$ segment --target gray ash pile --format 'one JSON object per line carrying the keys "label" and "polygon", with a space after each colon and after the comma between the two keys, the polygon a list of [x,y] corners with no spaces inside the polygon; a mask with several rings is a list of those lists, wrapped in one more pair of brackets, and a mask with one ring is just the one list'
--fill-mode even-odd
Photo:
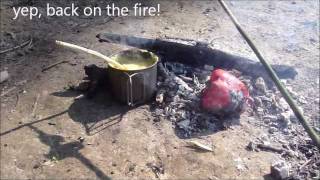
{"label": "gray ash pile", "polygon": [[180,130],[182,137],[187,137],[206,131],[214,132],[223,128],[223,122],[217,116],[202,110],[200,104],[201,92],[205,89],[206,85],[210,78],[211,73],[214,69],[213,66],[206,65],[201,68],[196,68],[178,63],[167,62],[163,64],[165,65],[159,64],[158,69],[159,73],[158,80],[158,90],[156,98],[156,104],[153,113],[158,119],[162,117],[171,121],[176,129]]}
{"label": "gray ash pile", "polygon": [[[305,132],[292,111],[280,93],[274,86],[266,84],[262,77],[255,79],[249,76],[243,76],[240,72],[233,70],[231,73],[245,83],[249,91],[252,98],[252,104],[245,112],[250,116],[254,116],[248,122],[261,130],[261,134],[258,138],[252,139],[248,146],[248,150],[255,151],[270,151],[278,154],[279,159],[275,163],[277,166],[271,168],[274,175],[283,179],[304,179],[319,176],[320,172],[320,155],[319,151]],[[173,125],[180,133],[182,137],[187,138],[206,131],[213,133],[229,126],[235,122],[239,124],[239,117],[219,117],[201,109],[200,103],[201,97],[201,93],[205,88],[210,78],[213,67],[206,65],[200,69],[177,63],[168,62],[163,65],[160,63],[158,67],[159,74],[158,79],[158,88],[155,105],[153,109],[153,113],[155,117],[155,122],[163,118],[171,121]],[[284,162],[283,167],[278,167],[279,162]],[[303,100],[303,97],[299,96],[299,102]],[[293,95],[296,93],[290,91]]]}
{"label": "gray ash pile", "polygon": [[[277,163],[282,161],[286,162],[281,171],[287,171],[290,173],[280,178],[281,179],[308,179],[318,177],[320,177],[320,154],[319,150],[308,136],[304,129],[299,123],[293,112],[278,90],[274,89],[269,89],[262,78],[258,78],[254,81],[251,81],[253,85],[250,92],[254,100],[254,107],[253,105],[254,116],[258,117],[258,121],[250,122],[256,126],[261,128],[266,131],[266,132],[248,144],[248,148],[254,151],[264,150],[274,152],[279,154],[279,158]],[[304,97],[300,96],[291,89],[291,85],[285,80],[282,81],[288,88],[292,96],[301,104],[303,104]],[[279,172],[279,174],[285,174],[287,173]]]}

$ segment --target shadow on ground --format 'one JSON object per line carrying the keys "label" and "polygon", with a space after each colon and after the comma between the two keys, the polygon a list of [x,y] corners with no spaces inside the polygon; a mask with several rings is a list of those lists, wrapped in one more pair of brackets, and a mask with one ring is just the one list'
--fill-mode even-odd
{"label": "shadow on ground", "polygon": [[[68,110],[68,114],[71,119],[82,124],[84,127],[87,135],[93,135],[98,133],[118,123],[122,120],[123,116],[129,109],[127,106],[117,103],[107,91],[101,89],[96,93],[94,97],[89,99],[85,97],[75,100],[70,106]],[[56,92],[51,95],[57,96],[64,97],[75,97],[80,94],[74,91],[73,91],[64,91],[60,92]]]}
{"label": "shadow on ground", "polygon": [[77,159],[88,168],[94,172],[98,178],[105,179],[111,179],[111,178],[104,174],[104,172],[96,166],[88,159],[78,151],[85,147],[84,146],[81,142],[75,141],[63,144],[64,140],[63,136],[48,134],[44,132],[38,128],[32,125],[28,125],[28,127],[38,134],[38,137],[43,144],[45,144],[50,147],[49,153],[45,155],[47,158],[52,159],[56,158],[58,160],[62,160],[66,158],[73,157]]}
{"label": "shadow on ground", "polygon": [[[96,93],[93,98],[88,98],[84,97],[76,100],[70,106],[67,112],[68,112],[69,116],[73,121],[81,123],[84,127],[87,135],[94,135],[120,122],[125,114],[130,110],[138,107],[131,108],[125,105],[119,103],[109,94],[105,88],[100,88]],[[174,129],[175,135],[181,139],[197,138],[198,137],[210,135],[226,129],[226,128],[231,126],[240,124],[240,116],[236,117],[221,117],[221,119],[214,118],[213,117],[214,121],[203,120],[201,119],[196,121],[194,129],[198,129],[200,131],[190,133],[183,129],[177,127]],[[75,91],[66,91],[56,92],[51,95],[65,97],[75,97],[79,95],[79,93]],[[155,117],[154,121],[161,120]]]}
{"label": "shadow on ground", "polygon": [[[67,143],[62,143],[65,142],[64,137],[57,135],[49,134],[45,132],[34,126],[35,124],[50,120],[66,113],[68,113],[71,119],[84,125],[87,134],[92,135],[100,132],[115,124],[119,123],[122,119],[123,115],[130,109],[127,106],[121,105],[117,103],[110,97],[108,93],[101,92],[97,92],[97,95],[92,99],[82,98],[74,101],[70,107],[66,110],[56,114],[28,123],[23,124],[17,127],[1,133],[0,136],[3,136],[20,129],[26,127],[28,127],[38,134],[38,137],[42,143],[50,147],[49,153],[45,155],[47,158],[52,159],[62,160],[69,157],[73,157],[77,159],[86,166],[86,167],[94,172],[98,178],[105,179],[112,179],[103,173],[104,172],[96,166],[88,159],[78,151],[85,147],[81,142],[75,141]],[[61,92],[56,92],[51,95],[62,97],[75,97],[79,95],[79,93],[74,91],[65,91]]]}
{"label": "shadow on ground", "polygon": [[[125,114],[131,109],[128,106],[119,104],[105,91],[101,90],[91,99],[85,98],[81,98],[74,101],[67,110],[61,112],[29,123],[23,124],[15,128],[2,133],[0,135],[1,136],[11,133],[24,127],[28,127],[38,134],[38,137],[42,143],[50,147],[49,152],[44,156],[50,159],[62,160],[69,157],[78,159],[82,163],[89,169],[95,173],[98,178],[105,179],[110,179],[103,171],[96,166],[88,159],[79,152],[85,146],[79,141],[75,141],[64,143],[65,139],[61,136],[47,133],[35,126],[34,125],[41,122],[47,121],[67,113],[73,121],[81,123],[85,128],[87,134],[92,135],[96,134],[120,122]],[[211,127],[206,124],[199,124],[199,127],[207,130],[192,134],[186,138],[191,138],[203,136],[215,133],[224,129],[221,123],[213,122],[211,124],[216,124],[215,127]],[[63,91],[52,93],[53,96],[66,97],[75,97],[79,95],[79,92],[73,91]],[[184,132],[177,128],[174,133],[181,139],[185,139]],[[203,152],[200,150],[195,148],[195,151]]]}

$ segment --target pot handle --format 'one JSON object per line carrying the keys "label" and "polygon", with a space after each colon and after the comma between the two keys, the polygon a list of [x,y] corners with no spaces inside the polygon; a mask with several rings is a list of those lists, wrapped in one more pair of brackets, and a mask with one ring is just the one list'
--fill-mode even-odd
{"label": "pot handle", "polygon": [[127,85],[127,104],[130,106],[134,106],[139,103],[142,102],[143,102],[145,94],[144,86],[143,88],[142,86],[142,98],[141,100],[137,100],[137,102],[134,102],[133,97],[133,92],[132,88],[133,84],[132,79],[134,76],[141,75],[143,83],[144,83],[145,79],[143,74],[138,72],[139,73],[135,73],[130,75],[128,73],[124,73],[128,76]]}

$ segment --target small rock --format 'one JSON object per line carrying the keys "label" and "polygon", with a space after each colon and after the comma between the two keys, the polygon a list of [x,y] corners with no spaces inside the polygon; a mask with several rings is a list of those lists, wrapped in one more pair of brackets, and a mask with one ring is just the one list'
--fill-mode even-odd
{"label": "small rock", "polygon": [[278,102],[279,108],[281,108],[283,110],[289,110],[290,108],[290,107],[284,98],[280,98],[280,100]]}
{"label": "small rock", "polygon": [[260,107],[258,107],[256,111],[257,111],[258,115],[262,116],[264,113],[264,109]]}
{"label": "small rock", "polygon": [[282,130],[283,134],[288,135],[289,135],[289,131],[288,128],[285,128]]}
{"label": "small rock", "polygon": [[188,129],[190,124],[190,120],[188,119],[186,120],[184,120],[177,123],[178,126],[183,129],[187,130]]}
{"label": "small rock", "polygon": [[7,81],[9,79],[9,75],[8,71],[4,70],[6,71],[1,71],[0,74],[0,83]]}
{"label": "small rock", "polygon": [[255,86],[260,92],[265,93],[267,88],[266,89],[266,85],[264,79],[261,77],[260,77],[256,79]]}
{"label": "small rock", "polygon": [[179,95],[175,95],[173,98],[173,102],[177,102],[180,101],[180,96]]}
{"label": "small rock", "polygon": [[158,117],[155,117],[153,120],[154,123],[160,122],[162,120]]}
{"label": "small rock", "polygon": [[270,134],[274,134],[277,130],[278,129],[274,127],[270,127],[268,131]]}
{"label": "small rock", "polygon": [[164,95],[165,91],[163,90],[159,90],[157,93],[156,98],[156,102],[160,104],[163,103],[164,97]]}
{"label": "small rock", "polygon": [[267,120],[267,119],[271,122],[276,122],[278,118],[277,116],[271,115],[265,115],[263,118],[263,120]]}
{"label": "small rock", "polygon": [[263,104],[261,98],[257,97],[254,97],[254,102],[255,106],[260,107],[262,107]]}
{"label": "small rock", "polygon": [[285,111],[287,112],[282,112],[279,117],[279,119],[284,125],[288,126],[291,122],[290,120],[292,116],[292,112],[290,111]]}
{"label": "small rock", "polygon": [[247,149],[250,151],[257,151],[257,144],[253,142],[249,142],[248,146],[247,144]]}
{"label": "small rock", "polygon": [[307,102],[303,96],[302,96],[298,98],[298,101],[302,104],[307,104]]}
{"label": "small rock", "polygon": [[277,162],[273,164],[272,163],[271,170],[271,174],[275,179],[279,179],[281,180],[285,179],[289,177],[289,167],[284,161],[280,161],[278,162]]}
{"label": "small rock", "polygon": [[263,119],[263,121],[266,125],[267,124],[271,123],[271,120],[269,119]]}
{"label": "small rock", "polygon": [[320,170],[311,170],[310,173],[310,177],[311,175],[312,179],[316,179],[320,177]]}
{"label": "small rock", "polygon": [[155,115],[158,116],[164,115],[163,114],[164,110],[162,109],[156,109],[155,111]]}
{"label": "small rock", "polygon": [[137,165],[133,164],[129,166],[129,170],[130,172],[133,171],[134,171],[134,170],[136,166]]}
{"label": "small rock", "polygon": [[236,164],[236,168],[240,171],[246,170],[247,168],[247,167],[244,163],[242,159],[239,157],[235,159],[234,160]]}
{"label": "small rock", "polygon": [[178,111],[177,114],[179,116],[183,119],[189,119],[189,113],[185,111]]}
{"label": "small rock", "polygon": [[79,137],[78,139],[81,143],[84,142],[85,139],[83,137]]}

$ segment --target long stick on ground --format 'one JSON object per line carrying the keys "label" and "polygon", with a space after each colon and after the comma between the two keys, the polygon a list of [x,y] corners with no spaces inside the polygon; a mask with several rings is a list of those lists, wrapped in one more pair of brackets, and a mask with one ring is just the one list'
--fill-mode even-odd
{"label": "long stick on ground", "polygon": [[111,64],[116,68],[123,70],[127,70],[125,69],[127,68],[117,62],[108,57],[104,55],[99,52],[89,49],[76,45],[69,43],[56,40],[56,44],[73,49],[82,51],[95,56],[103,59],[109,64]]}
{"label": "long stick on ground", "polygon": [[29,43],[29,46],[32,42],[32,37],[31,39],[24,42],[19,45],[16,46],[5,50],[0,51],[0,54],[4,54],[15,50],[21,48],[22,48],[28,45]]}
{"label": "long stick on ground", "polygon": [[219,1],[223,8],[227,13],[238,30],[243,37],[252,49],[258,58],[265,68],[268,73],[287,102],[304,128],[315,144],[320,150],[320,138],[313,128],[309,125],[307,121],[296,104],[293,100],[291,96],[286,89],[281,83],[278,77],[270,65],[264,59],[259,51],[245,32],[240,25],[237,20],[234,16],[231,11],[225,3],[224,0],[219,0]]}
{"label": "long stick on ground", "polygon": [[44,72],[60,64],[69,62],[70,61],[63,60],[52,64],[51,64],[48,66],[42,69],[42,72]]}

